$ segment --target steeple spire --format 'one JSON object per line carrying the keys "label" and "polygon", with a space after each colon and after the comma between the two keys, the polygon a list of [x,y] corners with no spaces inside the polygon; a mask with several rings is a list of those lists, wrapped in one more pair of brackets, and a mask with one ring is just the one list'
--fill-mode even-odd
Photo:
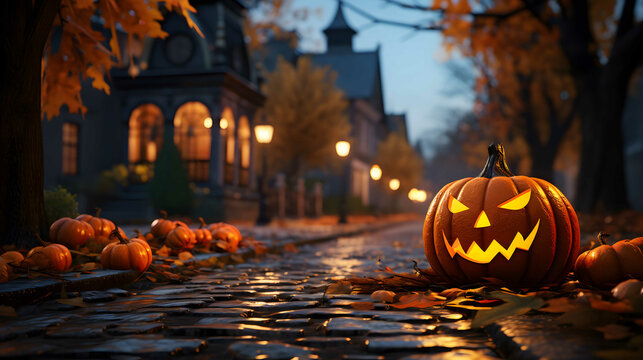
{"label": "steeple spire", "polygon": [[352,38],[356,33],[356,31],[348,25],[343,13],[343,6],[342,0],[338,0],[337,11],[333,20],[327,28],[323,30],[327,38],[327,47],[329,51],[333,49],[341,48],[346,49],[352,49]]}

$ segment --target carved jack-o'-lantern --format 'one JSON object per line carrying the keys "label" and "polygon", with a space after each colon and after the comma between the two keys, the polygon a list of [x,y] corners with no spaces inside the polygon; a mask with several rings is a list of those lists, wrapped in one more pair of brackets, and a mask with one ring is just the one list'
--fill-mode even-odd
{"label": "carved jack-o'-lantern", "polygon": [[525,286],[557,282],[571,270],[579,251],[580,235],[577,217],[570,203],[556,187],[541,179],[523,176],[513,176],[505,163],[503,146],[499,144],[491,144],[489,148],[489,158],[481,174],[475,178],[466,178],[451,183],[442,188],[430,205],[425,221],[423,235],[426,256],[432,268],[442,277],[456,283],[482,282],[486,278],[493,278],[510,285]]}

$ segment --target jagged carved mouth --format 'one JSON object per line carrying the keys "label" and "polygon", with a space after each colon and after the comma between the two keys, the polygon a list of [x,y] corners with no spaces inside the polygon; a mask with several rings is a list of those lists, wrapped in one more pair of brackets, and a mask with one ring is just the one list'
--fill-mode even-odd
{"label": "jagged carved mouth", "polygon": [[452,258],[457,254],[466,259],[472,262],[483,264],[490,263],[498,254],[502,254],[509,261],[516,249],[527,251],[530,249],[538,230],[540,221],[539,219],[536,224],[525,240],[524,236],[518,231],[508,248],[505,248],[494,239],[484,252],[476,242],[474,242],[470,245],[469,249],[465,252],[457,237],[453,243],[450,245],[443,230],[443,236],[445,245],[449,254]]}

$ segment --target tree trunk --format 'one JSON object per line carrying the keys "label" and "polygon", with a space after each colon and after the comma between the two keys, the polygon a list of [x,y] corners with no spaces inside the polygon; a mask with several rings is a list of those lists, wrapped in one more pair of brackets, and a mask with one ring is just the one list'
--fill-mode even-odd
{"label": "tree trunk", "polygon": [[39,1],[5,1],[0,6],[0,46],[1,50],[0,71],[0,135],[0,172],[0,244],[15,244],[19,246],[28,246],[36,244],[36,235],[46,238],[47,228],[43,197],[44,175],[43,152],[41,120],[41,64],[44,47],[49,35],[54,18],[58,11],[59,0],[43,0]]}

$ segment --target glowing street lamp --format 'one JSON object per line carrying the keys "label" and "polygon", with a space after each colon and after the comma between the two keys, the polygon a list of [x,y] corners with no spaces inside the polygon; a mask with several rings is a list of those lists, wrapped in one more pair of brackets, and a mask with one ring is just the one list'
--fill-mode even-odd
{"label": "glowing street lamp", "polygon": [[394,191],[398,190],[400,187],[400,183],[399,179],[394,178],[389,181],[389,188]]}
{"label": "glowing street lamp", "polygon": [[[259,193],[260,198],[259,205],[259,212],[257,220],[257,225],[264,225],[270,222],[267,212],[267,203],[264,183],[266,176],[267,170],[266,145],[270,143],[272,139],[274,131],[274,126],[267,124],[259,124],[254,127],[255,138],[260,145],[262,152],[262,170],[258,179]],[[224,118],[220,121],[226,120]],[[226,121],[226,128],[227,126],[227,119]]]}
{"label": "glowing street lamp", "polygon": [[[346,161],[342,180],[341,189],[339,208],[339,223],[343,224],[347,223],[347,197],[349,177],[350,163]],[[335,145],[337,155],[341,158],[346,158],[350,153],[350,142],[341,140],[343,141],[338,141]]]}
{"label": "glowing street lamp", "polygon": [[213,123],[213,119],[210,117],[206,117],[203,122],[203,126],[207,129],[210,129],[212,127]]}
{"label": "glowing street lamp", "polygon": [[267,144],[271,142],[273,135],[274,131],[274,127],[271,125],[263,124],[261,125],[256,125],[254,129],[256,140],[261,144]]}
{"label": "glowing street lamp", "polygon": [[372,166],[370,170],[370,175],[373,180],[376,181],[380,180],[382,176],[382,171],[378,164],[376,164]]}
{"label": "glowing street lamp", "polygon": [[350,151],[350,143],[346,141],[338,141],[335,146],[338,156],[342,157],[346,157],[349,155]]}

